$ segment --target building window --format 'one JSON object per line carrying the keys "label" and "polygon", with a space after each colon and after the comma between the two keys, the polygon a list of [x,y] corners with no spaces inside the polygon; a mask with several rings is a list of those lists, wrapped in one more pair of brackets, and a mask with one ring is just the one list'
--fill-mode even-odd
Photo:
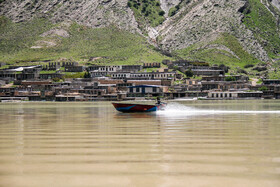
{"label": "building window", "polygon": [[133,92],[133,88],[131,86],[130,90],[131,94]]}
{"label": "building window", "polygon": [[140,92],[140,90],[138,86],[136,89],[136,92]]}
{"label": "building window", "polygon": [[142,88],[142,93],[145,93],[146,91],[145,87]]}
{"label": "building window", "polygon": [[230,92],[229,97],[232,97],[232,94]]}
{"label": "building window", "polygon": [[215,97],[213,93],[212,96],[213,99]]}
{"label": "building window", "polygon": [[219,96],[218,92],[216,95],[217,99]]}
{"label": "building window", "polygon": [[157,88],[155,87],[153,87],[153,91],[154,93],[157,92]]}
{"label": "building window", "polygon": [[227,93],[225,93],[225,97],[227,97]]}

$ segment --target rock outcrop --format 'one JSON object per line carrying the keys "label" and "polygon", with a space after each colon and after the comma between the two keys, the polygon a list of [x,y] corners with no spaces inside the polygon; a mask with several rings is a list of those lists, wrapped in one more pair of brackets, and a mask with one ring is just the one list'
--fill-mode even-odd
{"label": "rock outcrop", "polygon": [[166,14],[165,15],[167,16],[170,9],[171,8],[179,4],[180,2],[180,0],[171,0],[173,1],[167,0],[160,0],[161,5],[161,9],[165,11]]}
{"label": "rock outcrop", "polygon": [[280,12],[280,1],[278,0],[272,0],[271,2],[273,6],[275,6]]}

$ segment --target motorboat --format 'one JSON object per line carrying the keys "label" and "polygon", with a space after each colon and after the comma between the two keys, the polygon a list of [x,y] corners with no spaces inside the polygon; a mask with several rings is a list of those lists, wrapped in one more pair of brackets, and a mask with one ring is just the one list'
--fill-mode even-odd
{"label": "motorboat", "polygon": [[146,104],[142,104],[124,103],[112,103],[116,110],[122,112],[154,112],[160,110],[164,110],[167,104],[163,102],[160,103],[152,105]]}

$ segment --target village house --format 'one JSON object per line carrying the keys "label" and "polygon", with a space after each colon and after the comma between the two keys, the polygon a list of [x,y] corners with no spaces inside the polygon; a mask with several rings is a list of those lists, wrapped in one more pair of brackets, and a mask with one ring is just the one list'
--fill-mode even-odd
{"label": "village house", "polygon": [[143,64],[143,68],[160,68],[161,67],[161,63],[153,62],[155,63],[145,63]]}
{"label": "village house", "polygon": [[162,62],[165,63],[168,67],[170,69],[176,69],[182,72],[184,72],[188,70],[191,70],[195,76],[215,76],[224,75],[225,73],[225,69],[221,68],[218,66],[214,66],[210,67],[208,63],[204,62],[197,61],[177,60],[179,61],[172,61],[174,62],[166,61]]}
{"label": "village house", "polygon": [[21,81],[17,83],[20,87],[18,87],[22,90],[27,91],[43,91],[50,90],[49,88],[51,87],[52,83],[51,81],[32,80],[28,81],[24,80],[26,81]]}
{"label": "village house", "polygon": [[249,77],[248,76],[238,75],[219,75],[217,76],[202,76],[202,79],[200,80],[205,81],[226,81],[227,78],[232,78],[236,81],[240,81],[247,82],[249,81]]}
{"label": "village house", "polygon": [[101,84],[116,84],[114,85],[123,83],[126,81],[119,79],[112,79],[108,77],[105,77],[101,78],[96,78],[92,79],[92,81],[97,82]]}
{"label": "village house", "polygon": [[0,97],[13,97],[15,92],[17,89],[18,88],[12,88],[8,87],[10,88],[0,87]]}
{"label": "village house", "polygon": [[58,73],[41,73],[40,75],[40,79],[54,79],[55,78],[62,79],[63,75],[64,74]]}
{"label": "village house", "polygon": [[79,63],[77,62],[62,62],[62,67],[70,67],[79,66]]}
{"label": "village house", "polygon": [[128,87],[127,97],[141,97],[158,96],[163,96],[163,90],[164,88],[160,86],[152,85],[138,85],[136,86],[132,86]]}
{"label": "village house", "polygon": [[173,90],[176,92],[184,92],[188,91],[188,85],[184,84],[180,84],[172,86]]}
{"label": "village house", "polygon": [[200,80],[194,79],[186,79],[185,81],[185,85],[186,84],[188,89],[186,90],[191,91],[201,91],[202,89],[202,85]]}
{"label": "village house", "polygon": [[275,85],[274,93],[275,99],[280,99],[280,85],[276,86]]}
{"label": "village house", "polygon": [[266,90],[263,90],[264,94],[264,97],[267,98],[271,98],[280,99],[280,90],[279,92],[280,86],[280,79],[265,79],[264,78],[263,83],[260,87],[259,85],[260,89],[262,87],[266,88]]}
{"label": "village house", "polygon": [[56,95],[55,97],[55,101],[60,102],[67,102],[82,101],[84,98],[82,96],[73,94],[67,94],[63,95]]}
{"label": "village house", "polygon": [[143,68],[143,66],[139,65],[123,65],[122,64],[121,69],[120,71],[123,72],[135,72],[133,73],[141,71]]}
{"label": "village house", "polygon": [[177,68],[182,68],[186,70],[187,69],[193,69],[197,68],[198,69],[209,68],[209,63],[206,62],[196,61],[181,60],[173,61],[165,60],[161,62],[164,63],[162,64],[169,66],[167,67],[172,69]]}
{"label": "village house", "polygon": [[90,74],[92,78],[99,77],[104,77],[112,74],[113,73],[118,73],[118,76],[115,76],[115,78],[118,77],[126,77],[124,76],[128,74],[126,73],[134,73],[139,71],[142,70],[142,66],[140,65],[128,65],[110,66],[98,66],[94,65],[96,66],[91,66],[87,68],[87,70]]}
{"label": "village house", "polygon": [[119,66],[91,66],[87,68],[87,69],[90,74],[91,78],[101,77],[105,77],[109,75],[110,72],[116,72],[122,68]]}
{"label": "village house", "polygon": [[47,71],[56,71],[60,69],[61,67],[60,62],[49,62],[49,64],[47,65],[42,66],[42,70]]}
{"label": "village house", "polygon": [[280,85],[280,79],[263,79],[263,85],[267,86],[268,85]]}
{"label": "village house", "polygon": [[225,91],[230,90],[249,90],[251,86],[251,84],[249,83],[245,83],[242,81],[201,81],[202,86],[202,90],[221,90]]}
{"label": "village house", "polygon": [[209,92],[208,94],[208,98],[213,99],[249,99],[247,98],[256,99],[261,99],[262,97],[263,92],[259,91],[252,91],[248,92],[244,91],[235,91],[231,92],[229,91],[221,92],[217,92],[213,91],[215,92]]}
{"label": "village house", "polygon": [[191,70],[195,76],[215,76],[224,75],[225,73],[225,71],[224,70],[220,70],[206,69],[191,69]]}
{"label": "village house", "polygon": [[86,66],[65,66],[65,72],[84,72],[86,68],[84,67]]}
{"label": "village house", "polygon": [[136,80],[163,80],[174,79],[174,77],[176,73],[174,72],[148,72],[136,73],[132,73],[126,72],[128,73],[121,73],[118,72],[114,73],[110,73],[111,77],[111,78],[115,79],[119,79]]}
{"label": "village house", "polygon": [[127,83],[130,83],[136,86],[141,85],[149,85],[166,86],[162,83],[164,83],[163,80],[127,80]]}
{"label": "village house", "polygon": [[41,66],[10,66],[10,67],[6,69],[0,70],[0,79],[3,80],[7,78],[9,78],[12,80],[23,80],[34,79],[38,79],[39,77],[39,73],[41,70]]}

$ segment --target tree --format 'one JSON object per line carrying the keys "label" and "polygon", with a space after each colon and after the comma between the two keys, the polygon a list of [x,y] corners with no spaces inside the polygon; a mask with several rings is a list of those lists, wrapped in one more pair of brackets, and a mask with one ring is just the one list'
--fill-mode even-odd
{"label": "tree", "polygon": [[131,8],[132,7],[132,3],[129,1],[127,4],[127,6]]}
{"label": "tree", "polygon": [[190,69],[189,69],[185,71],[185,75],[188,77],[193,77],[193,75],[194,75],[192,70]]}
{"label": "tree", "polygon": [[267,91],[269,89],[265,86],[260,87],[258,90],[261,91]]}
{"label": "tree", "polygon": [[159,12],[160,17],[161,16],[164,16],[165,12],[163,10]]}
{"label": "tree", "polygon": [[89,72],[85,72],[84,77],[85,78],[91,78],[91,76]]}

